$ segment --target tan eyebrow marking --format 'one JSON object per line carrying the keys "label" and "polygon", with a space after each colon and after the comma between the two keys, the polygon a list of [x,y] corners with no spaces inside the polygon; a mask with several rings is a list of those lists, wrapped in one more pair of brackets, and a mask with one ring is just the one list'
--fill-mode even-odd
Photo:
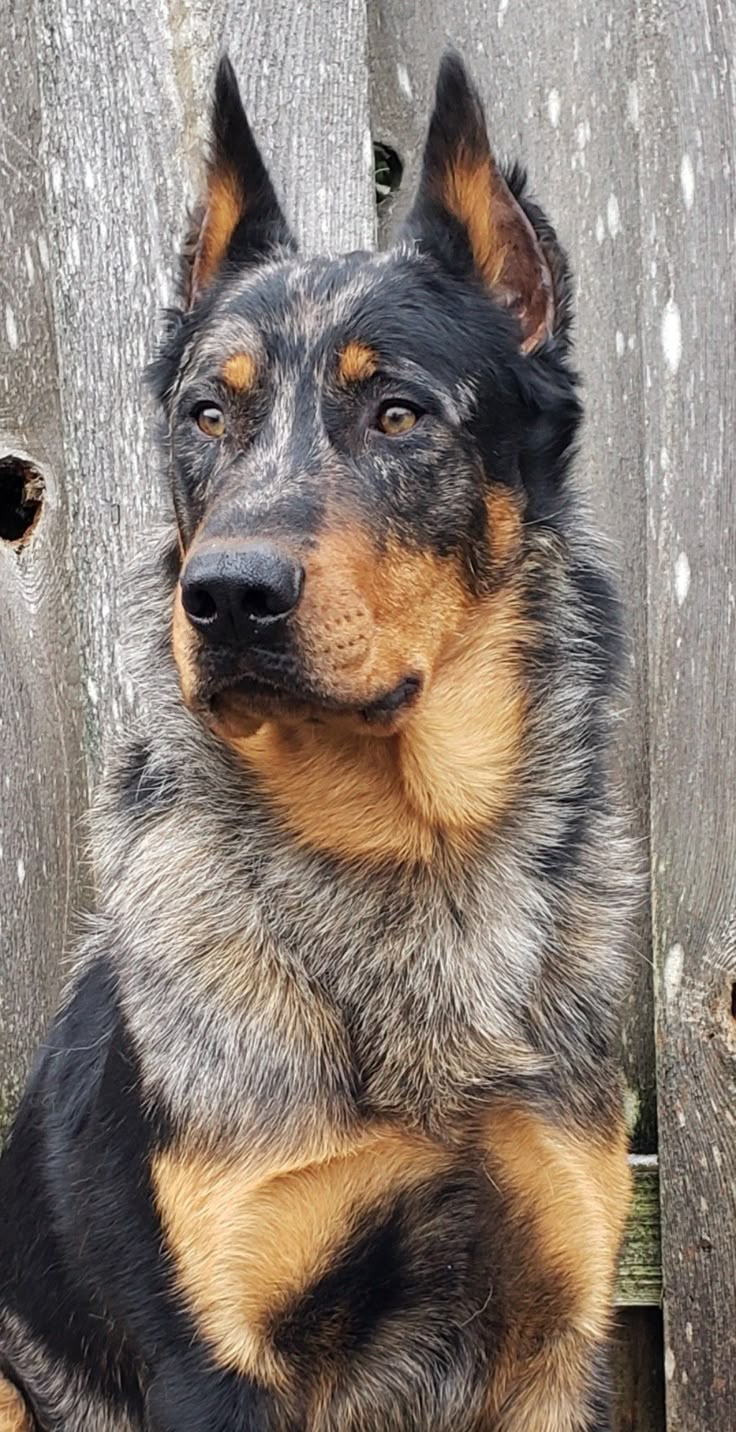
{"label": "tan eyebrow marking", "polygon": [[339,381],[344,384],[363,381],[373,376],[378,369],[378,355],[372,348],[357,341],[350,341],[340,354],[338,373]]}
{"label": "tan eyebrow marking", "polygon": [[250,353],[240,352],[230,356],[223,365],[221,372],[223,380],[234,390],[240,392],[247,392],[255,385],[257,370],[256,360]]}

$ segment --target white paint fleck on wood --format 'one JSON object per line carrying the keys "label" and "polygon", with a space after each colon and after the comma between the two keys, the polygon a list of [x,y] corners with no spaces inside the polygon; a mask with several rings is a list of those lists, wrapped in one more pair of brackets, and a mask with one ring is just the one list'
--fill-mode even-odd
{"label": "white paint fleck on wood", "polygon": [[[676,374],[679,368],[682,354],[682,328],[680,310],[674,299],[670,297],[665,305],[661,322],[661,338],[662,348],[668,370],[672,375]],[[656,278],[656,265],[651,276]]]}
{"label": "white paint fleck on wood", "polygon": [[674,570],[675,590],[678,606],[682,606],[687,598],[690,587],[691,575],[689,559],[685,551],[680,551],[677,556]]}
{"label": "white paint fleck on wood", "polygon": [[681,944],[675,943],[668,952],[665,959],[664,972],[664,985],[667,998],[671,1001],[677,998],[681,987],[684,970],[685,954]]}
{"label": "white paint fleck on wood", "polygon": [[692,160],[689,153],[685,152],[682,157],[680,169],[680,177],[682,193],[685,206],[688,211],[692,209],[694,201],[695,185],[695,175]]}

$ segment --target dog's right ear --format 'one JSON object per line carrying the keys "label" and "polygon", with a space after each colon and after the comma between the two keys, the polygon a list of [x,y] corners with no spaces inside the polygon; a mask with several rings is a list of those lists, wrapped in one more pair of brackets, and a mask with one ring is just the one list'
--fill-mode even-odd
{"label": "dog's right ear", "polygon": [[226,268],[236,270],[261,262],[280,246],[295,249],[296,245],[283,215],[271,181],[254,138],[243,107],[236,76],[227,56],[221,59],[217,71],[211,125],[211,143],[205,200],[195,219],[185,255],[184,289],[187,306],[191,308]]}

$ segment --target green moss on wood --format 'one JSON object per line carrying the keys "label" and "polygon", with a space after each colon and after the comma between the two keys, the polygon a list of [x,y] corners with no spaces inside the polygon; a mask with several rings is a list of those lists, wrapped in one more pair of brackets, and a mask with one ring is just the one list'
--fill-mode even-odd
{"label": "green moss on wood", "polygon": [[617,1305],[625,1307],[660,1305],[662,1296],[662,1283],[659,1194],[659,1177],[656,1157],[633,1156],[631,1161],[634,1174],[634,1189],[632,1209],[619,1268],[619,1277],[616,1297]]}

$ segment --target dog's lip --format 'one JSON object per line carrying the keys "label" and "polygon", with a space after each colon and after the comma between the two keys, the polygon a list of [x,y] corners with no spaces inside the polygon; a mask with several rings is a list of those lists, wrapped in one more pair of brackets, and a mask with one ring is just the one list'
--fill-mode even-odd
{"label": "dog's lip", "polygon": [[206,697],[205,706],[215,713],[218,706],[232,698],[246,702],[261,701],[287,709],[298,707],[356,716],[368,723],[389,723],[402,711],[415,703],[419,696],[423,685],[422,677],[416,673],[408,674],[392,687],[367,703],[344,701],[314,689],[297,677],[278,679],[260,672],[245,672],[212,690]]}
{"label": "dog's lip", "polygon": [[367,706],[360,708],[360,715],[368,721],[394,717],[400,710],[414,704],[419,697],[422,687],[422,677],[414,673],[403,678],[392,688]]}

